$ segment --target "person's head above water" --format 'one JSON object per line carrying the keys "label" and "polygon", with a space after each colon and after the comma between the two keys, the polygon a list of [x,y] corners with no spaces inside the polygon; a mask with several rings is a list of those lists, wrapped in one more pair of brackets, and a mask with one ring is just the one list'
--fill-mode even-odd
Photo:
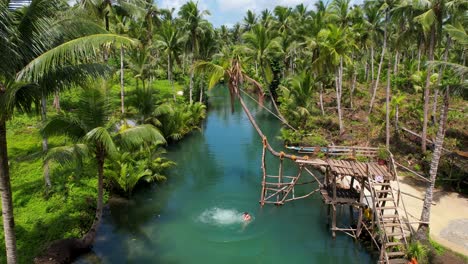
{"label": "person's head above water", "polygon": [[251,217],[249,213],[248,212],[244,212],[243,215],[243,219],[244,221],[248,221],[251,220]]}

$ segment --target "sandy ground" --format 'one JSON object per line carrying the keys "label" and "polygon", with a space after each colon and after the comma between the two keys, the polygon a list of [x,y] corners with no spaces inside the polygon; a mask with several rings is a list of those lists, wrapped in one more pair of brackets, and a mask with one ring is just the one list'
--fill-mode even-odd
{"label": "sandy ground", "polygon": [[[468,198],[456,193],[442,191],[438,189],[434,191],[434,203],[431,208],[430,229],[431,238],[437,242],[454,251],[468,256]],[[425,183],[409,177],[399,177],[401,192],[409,193],[420,198],[424,198],[425,187]],[[406,195],[402,194],[404,203],[409,216],[409,222],[417,222],[421,214],[423,202],[422,200]],[[400,215],[406,219],[404,211],[400,211]],[[418,224],[412,224],[413,228],[417,229]],[[393,182],[396,188],[397,182]],[[402,207],[401,202],[399,207]]]}

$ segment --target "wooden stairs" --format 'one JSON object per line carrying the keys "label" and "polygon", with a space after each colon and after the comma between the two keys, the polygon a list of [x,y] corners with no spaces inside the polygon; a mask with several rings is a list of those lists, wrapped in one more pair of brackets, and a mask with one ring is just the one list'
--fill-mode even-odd
{"label": "wooden stairs", "polygon": [[371,178],[369,178],[369,186],[372,193],[373,205],[373,211],[375,215],[378,233],[382,245],[379,259],[379,263],[387,263],[391,264],[408,263],[408,261],[405,257],[405,252],[408,245],[406,238],[405,230],[404,230],[398,210],[397,202],[395,200],[393,190],[389,181],[378,182]]}

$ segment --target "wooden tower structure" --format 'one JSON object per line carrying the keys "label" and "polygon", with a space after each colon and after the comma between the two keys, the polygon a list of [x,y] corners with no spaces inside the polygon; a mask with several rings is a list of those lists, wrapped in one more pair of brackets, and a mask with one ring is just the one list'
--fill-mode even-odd
{"label": "wooden tower structure", "polygon": [[[265,156],[269,146],[265,137],[262,160],[262,188],[260,201],[261,205],[268,204],[282,205],[287,202],[308,197],[315,193],[320,193],[323,201],[327,208],[331,233],[335,238],[337,230],[357,239],[365,232],[369,234],[370,238],[379,250],[379,263],[407,263],[404,251],[407,246],[406,235],[398,207],[401,199],[399,189],[393,182],[398,179],[393,155],[389,152],[386,160],[377,160],[378,148],[360,147],[334,146],[315,148],[290,148],[305,156],[286,155],[282,152],[278,153],[279,163],[278,175],[267,174]],[[296,164],[298,169],[297,174],[291,176],[285,175],[283,161],[286,156]],[[339,214],[337,208],[343,208],[348,206],[350,222],[348,226],[338,226],[337,218],[346,216]],[[316,187],[309,189],[307,194],[297,197],[295,193],[295,188],[300,185],[309,184],[314,187],[314,182]],[[310,158],[319,156],[323,158]]]}

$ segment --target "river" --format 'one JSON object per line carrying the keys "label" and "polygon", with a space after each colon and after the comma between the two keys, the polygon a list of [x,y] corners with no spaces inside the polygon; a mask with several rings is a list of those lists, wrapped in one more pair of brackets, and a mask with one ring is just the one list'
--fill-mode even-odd
{"label": "river", "polygon": [[[326,210],[318,193],[308,198],[288,203],[283,206],[266,205],[262,208],[259,204],[261,185],[261,141],[239,105],[231,112],[227,93],[221,89],[214,89],[210,98],[210,110],[201,131],[194,133],[168,149],[168,157],[176,162],[177,166],[168,173],[168,179],[166,183],[137,191],[130,201],[112,201],[106,209],[92,252],[78,259],[75,263],[208,263],[349,263],[376,263],[370,254],[351,238],[339,232],[336,239],[332,239],[327,223]],[[280,123],[273,116],[247,100],[259,124],[274,148],[280,151],[282,143],[275,138],[279,135]],[[247,225],[241,221],[241,213],[247,210],[254,218]],[[276,170],[278,165],[272,157],[267,158],[268,169]],[[293,173],[295,168],[289,164],[287,171]]]}

